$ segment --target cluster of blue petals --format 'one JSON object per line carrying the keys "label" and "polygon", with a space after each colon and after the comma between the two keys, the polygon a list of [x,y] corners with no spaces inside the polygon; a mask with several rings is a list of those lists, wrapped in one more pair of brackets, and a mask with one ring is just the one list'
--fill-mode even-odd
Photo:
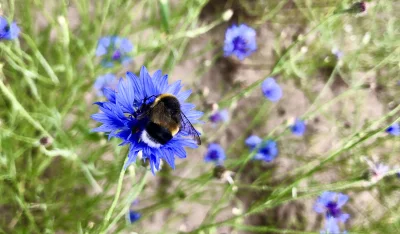
{"label": "cluster of blue petals", "polygon": [[265,79],[262,84],[261,87],[263,94],[266,98],[272,102],[276,102],[280,100],[283,94],[283,92],[281,88],[274,78],[270,77],[269,77]]}
{"label": "cluster of blue petals", "polygon": [[228,56],[235,55],[240,61],[247,57],[251,54],[257,49],[256,36],[256,31],[252,28],[244,24],[238,25],[233,25],[227,29],[225,36],[224,46],[223,51],[224,49],[224,56]]}
{"label": "cluster of blue petals", "polygon": [[20,30],[16,23],[14,22],[10,24],[9,23],[6,18],[0,16],[0,40],[12,40],[17,38],[20,32]]}
{"label": "cluster of blue petals", "polygon": [[115,36],[106,36],[108,37],[103,37],[99,39],[98,45],[96,51],[96,56],[103,57],[101,64],[105,67],[113,67],[115,62],[121,63],[121,64],[125,65],[132,61],[132,57],[128,54],[133,50],[133,46],[128,39]]}
{"label": "cluster of blue petals", "polygon": [[342,207],[346,204],[350,197],[344,194],[328,191],[324,191],[317,200],[314,206],[314,209],[317,213],[324,214],[326,219],[326,226],[324,231],[321,231],[321,233],[325,233],[329,230],[329,233],[340,233],[338,223],[345,223],[349,219],[350,215],[342,211]]}
{"label": "cluster of blue petals", "polygon": [[290,126],[291,131],[294,135],[299,136],[303,136],[306,130],[306,126],[305,121],[301,120],[302,119],[297,118],[294,123],[294,124]]}
{"label": "cluster of blue petals", "polygon": [[206,153],[204,157],[204,161],[207,162],[212,162],[216,164],[217,165],[222,165],[226,157],[224,149],[219,144],[215,143],[212,143],[208,145],[208,148]]}
{"label": "cluster of blue petals", "polygon": [[276,142],[272,140],[264,140],[264,141],[259,137],[255,135],[252,135],[246,139],[245,143],[250,149],[251,150],[257,150],[257,151],[254,157],[255,160],[262,160],[266,162],[270,162],[275,159],[278,155],[279,152],[278,149]]}
{"label": "cluster of blue petals", "polygon": [[222,109],[224,110],[219,110],[215,112],[209,116],[209,120],[213,123],[225,122],[225,123],[229,121],[230,117],[229,116],[229,111],[226,109]]}
{"label": "cluster of blue petals", "polygon": [[103,92],[108,101],[94,103],[98,105],[101,112],[96,114],[92,115],[93,119],[103,124],[91,131],[109,133],[109,138],[114,137],[121,139],[122,141],[121,145],[129,145],[128,161],[125,167],[136,161],[138,153],[142,151],[142,157],[144,161],[149,160],[151,170],[153,174],[160,169],[160,161],[164,160],[173,168],[175,168],[175,157],[182,158],[186,158],[186,152],[184,147],[197,148],[196,142],[192,139],[187,137],[190,134],[184,130],[179,131],[168,143],[157,148],[151,147],[141,140],[141,134],[149,120],[145,118],[140,120],[134,118],[144,99],[152,96],[167,93],[174,95],[179,101],[181,105],[181,110],[192,124],[201,123],[199,119],[204,113],[194,110],[195,105],[185,101],[191,95],[191,90],[181,91],[182,87],[180,80],[168,85],[168,75],[163,75],[161,70],[156,71],[151,77],[144,65],[141,69],[139,77],[132,73],[128,72],[125,80],[121,78],[115,91],[109,88],[105,88]]}
{"label": "cluster of blue petals", "polygon": [[400,136],[400,123],[395,123],[393,124],[389,127],[386,129],[386,132],[390,134],[391,135],[396,136]]}

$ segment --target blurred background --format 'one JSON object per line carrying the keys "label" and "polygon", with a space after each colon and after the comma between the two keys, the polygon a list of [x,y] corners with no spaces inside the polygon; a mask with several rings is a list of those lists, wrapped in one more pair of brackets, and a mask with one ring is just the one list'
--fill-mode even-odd
{"label": "blurred background", "polygon": [[[74,0],[57,1],[43,0],[0,0],[0,15],[11,22],[15,21],[21,31],[17,39],[0,41],[0,210],[0,232],[9,233],[319,233],[325,226],[325,217],[312,209],[319,195],[328,190],[347,194],[350,199],[343,209],[351,218],[339,228],[352,233],[400,233],[400,181],[395,172],[400,166],[400,138],[384,131],[400,119],[400,51],[399,20],[400,2],[384,0],[363,2],[369,7],[363,10],[352,8],[355,1],[341,0],[312,1],[308,0],[108,0],[96,1]],[[202,145],[197,149],[188,149],[187,159],[177,159],[175,171],[165,164],[155,176],[149,173],[148,165],[139,161],[128,168],[123,178],[120,196],[111,217],[106,217],[118,188],[119,175],[128,151],[128,146],[118,146],[122,141],[89,131],[99,125],[89,117],[99,110],[92,102],[104,100],[95,83],[99,76],[114,74],[115,78],[124,77],[127,71],[138,73],[143,64],[151,74],[160,69],[169,76],[169,82],[179,80],[193,92],[189,100],[205,113],[202,125],[195,126],[202,134]],[[232,56],[224,57],[223,49],[226,31],[231,25],[245,23],[256,30],[257,51],[242,61]],[[96,53],[100,37],[118,36],[129,40],[134,47],[127,54],[129,61],[106,66]],[[254,155],[244,143],[251,134],[276,141],[280,154],[271,162],[251,160]],[[223,173],[215,173],[215,164],[203,162],[208,143],[219,143],[226,152]],[[260,84],[266,77],[273,77],[284,92],[279,102],[272,102],[263,96]],[[295,118],[304,119],[307,127],[304,136],[294,136],[289,129]],[[229,120],[216,123],[208,117],[221,110],[228,110]],[[138,221],[129,220],[130,211],[140,212],[141,217]],[[379,170],[380,165],[388,166],[387,170]]]}

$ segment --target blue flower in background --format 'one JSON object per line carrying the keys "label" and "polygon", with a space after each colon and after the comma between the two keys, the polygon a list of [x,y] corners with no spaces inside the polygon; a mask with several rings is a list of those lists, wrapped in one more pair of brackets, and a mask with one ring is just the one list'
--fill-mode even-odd
{"label": "blue flower in background", "polygon": [[332,217],[325,219],[325,229],[323,230],[321,230],[320,234],[347,234],[347,231],[340,232],[340,229],[336,219]]}
{"label": "blue flower in background", "polygon": [[16,23],[14,22],[10,24],[8,22],[5,18],[0,16],[0,40],[12,40],[17,38],[20,32],[20,30]]}
{"label": "blue flower in background", "polygon": [[240,61],[247,57],[251,54],[257,49],[256,38],[256,31],[252,28],[244,24],[238,25],[233,25],[227,29],[225,36],[224,47],[224,56],[226,57],[231,55],[235,55]]}
{"label": "blue flower in background", "polygon": [[254,157],[255,160],[262,160],[268,162],[270,162],[275,159],[278,154],[278,148],[276,142],[272,140],[267,140],[263,141],[260,137],[253,135],[246,139],[245,143],[250,149],[251,150],[258,150],[255,156]]}
{"label": "blue flower in background", "polygon": [[210,114],[209,120],[213,123],[225,122],[225,123],[229,121],[230,117],[229,118],[229,113],[227,109],[223,109],[223,110],[216,111],[216,112],[211,115]]}
{"label": "blue flower in background", "polygon": [[292,133],[297,136],[301,136],[305,133],[306,129],[306,126],[305,121],[302,120],[297,118],[294,123],[290,128]]}
{"label": "blue flower in background", "polygon": [[262,84],[262,91],[265,97],[269,100],[273,102],[276,102],[281,99],[281,98],[283,94],[281,87],[276,82],[274,78],[270,77],[269,77],[265,79]]}
{"label": "blue flower in background", "polygon": [[392,135],[396,136],[400,136],[400,125],[399,123],[395,123],[393,124],[389,127],[386,130],[386,132]]}
{"label": "blue flower in background", "polygon": [[103,93],[104,89],[109,88],[107,89],[115,90],[116,87],[118,83],[118,80],[115,75],[111,74],[106,74],[98,77],[97,78],[93,86],[98,96],[103,96]]}
{"label": "blue flower in background", "polygon": [[224,150],[220,145],[215,143],[212,143],[208,145],[208,148],[206,153],[204,157],[204,161],[207,162],[213,162],[218,165],[222,165],[224,160],[226,159],[226,156]]}
{"label": "blue flower in background", "polygon": [[341,193],[337,193],[329,191],[324,191],[321,195],[317,200],[314,206],[314,210],[318,213],[322,214],[326,214],[325,215],[327,219],[332,218],[333,218],[337,221],[343,222],[343,223],[347,221],[350,216],[349,214],[345,213],[342,212],[342,208],[344,204],[348,201],[349,197],[349,196],[346,195]]}
{"label": "blue flower in background", "polygon": [[126,220],[131,224],[135,223],[137,221],[141,218],[141,214],[138,212],[130,210],[127,214],[126,216]]}
{"label": "blue flower in background", "polygon": [[195,105],[184,101],[191,95],[191,90],[184,91],[180,91],[182,87],[180,80],[168,85],[168,75],[162,75],[161,70],[156,71],[151,78],[147,70],[143,65],[140,72],[140,78],[128,71],[125,81],[121,78],[115,91],[108,89],[104,89],[104,94],[108,101],[94,103],[99,106],[101,113],[94,114],[91,118],[103,124],[91,131],[109,133],[109,138],[114,137],[122,139],[121,145],[129,145],[128,161],[125,167],[136,161],[138,153],[142,151],[142,156],[143,160],[149,160],[151,169],[153,173],[160,169],[160,160],[164,160],[173,168],[175,168],[175,156],[182,158],[186,158],[186,152],[184,147],[197,148],[196,142],[192,139],[187,137],[189,133],[187,129],[181,129],[173,138],[163,145],[152,145],[145,143],[142,139],[142,133],[148,122],[147,118],[141,119],[137,119],[132,116],[137,116],[137,112],[146,98],[166,93],[172,94],[179,100],[182,112],[192,124],[201,123],[199,119],[204,113],[194,110]]}
{"label": "blue flower in background", "polygon": [[125,65],[132,61],[132,57],[128,54],[133,50],[133,46],[129,40],[125,38],[121,38],[116,36],[106,36],[108,37],[103,37],[99,39],[98,45],[96,51],[96,56],[100,57],[105,56],[100,63],[105,67],[110,67],[114,66],[114,62],[119,62]]}

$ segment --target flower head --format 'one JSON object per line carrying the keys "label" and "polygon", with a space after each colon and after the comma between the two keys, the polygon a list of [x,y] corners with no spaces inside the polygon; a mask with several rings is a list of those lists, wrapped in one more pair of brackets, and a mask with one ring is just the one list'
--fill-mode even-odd
{"label": "flower head", "polygon": [[0,40],[12,40],[17,38],[20,32],[20,30],[16,23],[14,22],[10,24],[8,22],[5,18],[0,16]]}
{"label": "flower head", "polygon": [[204,157],[204,161],[207,162],[213,162],[217,165],[222,165],[224,160],[226,159],[225,151],[224,150],[220,145],[215,143],[212,143],[208,145],[208,148],[206,153]]}
{"label": "flower head", "polygon": [[256,31],[252,28],[244,24],[238,25],[233,25],[227,29],[225,36],[224,47],[224,56],[226,57],[231,55],[235,55],[240,61],[247,57],[251,54],[257,49],[256,38]]}
{"label": "flower head", "polygon": [[149,137],[146,133],[145,129],[150,122],[149,117],[139,118],[142,105],[147,104],[151,105],[158,96],[162,94],[171,94],[179,101],[180,111],[187,119],[192,124],[201,123],[199,119],[204,113],[194,110],[195,105],[184,101],[191,95],[191,90],[184,91],[180,91],[182,87],[180,80],[168,85],[168,75],[162,75],[161,70],[156,71],[151,78],[147,70],[143,65],[140,72],[140,77],[128,71],[125,81],[121,77],[115,92],[107,88],[104,94],[108,101],[94,103],[99,106],[101,113],[94,114],[91,118],[103,124],[91,131],[98,132],[105,132],[109,134],[109,138],[114,137],[121,139],[122,141],[121,145],[129,145],[128,161],[125,167],[136,161],[137,156],[140,151],[144,161],[149,160],[151,169],[153,173],[160,169],[160,164],[161,160],[165,160],[172,168],[175,168],[175,156],[181,158],[186,158],[186,152],[184,147],[197,148],[196,142],[190,137],[191,133],[187,128],[179,128],[177,133],[172,136],[167,142],[162,143],[149,142]]}
{"label": "flower head", "polygon": [[127,214],[126,216],[126,220],[131,224],[135,223],[137,221],[141,218],[141,213],[134,211],[130,210]]}
{"label": "flower head", "polygon": [[258,150],[255,156],[254,157],[255,160],[262,160],[268,162],[270,162],[275,159],[278,154],[278,150],[276,142],[272,140],[267,140],[263,141],[260,137],[253,135],[246,139],[245,143],[250,149],[251,150]]}
{"label": "flower head", "polygon": [[104,90],[107,88],[112,90],[116,90],[115,89],[118,83],[118,80],[115,75],[111,74],[106,74],[98,77],[97,78],[93,86],[98,96],[103,96],[103,92],[109,92],[111,91],[109,90]]}
{"label": "flower head", "polygon": [[400,123],[395,123],[393,124],[389,127],[386,129],[386,132],[394,136],[400,136]]}
{"label": "flower head", "polygon": [[223,109],[215,112],[209,116],[209,120],[213,123],[226,122],[228,122],[230,117],[229,118],[229,113],[227,109]]}
{"label": "flower head", "polygon": [[276,102],[281,99],[281,98],[283,94],[281,87],[276,82],[274,78],[270,77],[269,77],[265,79],[262,84],[262,91],[265,97],[271,101],[274,102]]}
{"label": "flower head", "polygon": [[301,136],[305,133],[306,129],[306,125],[304,121],[300,119],[297,118],[294,123],[294,124],[290,126],[291,131],[294,135]]}
{"label": "flower head", "polygon": [[335,220],[345,223],[350,216],[346,213],[343,213],[341,209],[346,202],[348,201],[349,197],[346,195],[341,193],[337,193],[328,191],[324,191],[317,200],[314,206],[314,210],[318,213],[325,214],[325,215],[327,219],[332,218],[337,219]]}
{"label": "flower head", "polygon": [[118,62],[124,65],[128,64],[132,59],[128,54],[133,50],[133,46],[129,40],[125,38],[121,38],[116,36],[106,36],[108,37],[103,37],[99,39],[98,45],[96,51],[96,56],[100,57],[101,56],[105,56],[100,63],[105,67],[110,67],[114,66],[114,62]]}

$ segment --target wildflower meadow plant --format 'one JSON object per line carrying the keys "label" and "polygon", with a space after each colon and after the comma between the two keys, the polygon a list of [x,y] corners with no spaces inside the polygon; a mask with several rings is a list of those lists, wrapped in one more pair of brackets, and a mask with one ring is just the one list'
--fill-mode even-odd
{"label": "wildflower meadow plant", "polygon": [[257,152],[254,157],[255,160],[261,160],[266,162],[270,162],[274,160],[277,156],[279,151],[276,142],[272,140],[267,140],[263,141],[259,136],[253,135],[246,139],[245,143],[253,152],[253,150],[257,150]]}
{"label": "wildflower meadow plant", "polygon": [[141,213],[131,210],[127,213],[126,218],[127,222],[131,224],[132,224],[138,221],[139,219],[140,221],[141,215],[142,217]]}
{"label": "wildflower meadow plant", "polygon": [[400,136],[400,123],[396,123],[392,124],[390,127],[389,126],[386,130],[387,133],[394,136]]}
{"label": "wildflower meadow plant", "polygon": [[324,191],[317,200],[314,206],[314,210],[318,213],[323,214],[325,215],[326,219],[335,219],[336,222],[339,222],[344,223],[349,219],[350,215],[342,211],[342,207],[346,204],[350,197],[344,194],[328,191]]}
{"label": "wildflower meadow plant", "polygon": [[204,161],[207,162],[212,162],[216,164],[217,165],[222,165],[226,157],[224,149],[218,144],[216,143],[212,143],[208,145],[208,148],[206,153],[204,157]]}
{"label": "wildflower meadow plant", "polygon": [[121,63],[121,64],[125,65],[131,62],[132,58],[129,53],[133,51],[133,46],[131,42],[127,38],[123,38],[116,36],[107,36],[99,39],[96,51],[96,56],[103,57],[101,61],[102,66],[107,67],[113,67],[115,62]]}
{"label": "wildflower meadow plant", "polygon": [[280,100],[283,94],[283,92],[280,86],[275,80],[275,79],[271,77],[267,77],[263,82],[261,88],[263,93],[266,98],[272,102],[276,102]]}
{"label": "wildflower meadow plant", "polygon": [[184,91],[180,91],[182,87],[180,80],[168,85],[168,75],[162,75],[161,70],[156,71],[151,77],[147,70],[143,65],[140,71],[140,78],[129,71],[125,80],[120,79],[119,83],[115,92],[109,90],[104,93],[108,101],[96,103],[102,112],[92,115],[93,119],[103,124],[92,130],[96,132],[105,132],[109,134],[109,138],[114,137],[121,139],[122,141],[121,145],[129,145],[128,161],[126,162],[125,167],[136,161],[137,155],[141,150],[143,161],[149,160],[151,171],[155,174],[156,170],[160,170],[160,160],[164,160],[173,168],[175,168],[175,156],[179,158],[186,158],[187,155],[184,147],[197,148],[196,142],[192,139],[187,137],[189,134],[186,129],[182,129],[169,141],[163,145],[153,145],[146,143],[143,139],[143,132],[146,126],[149,122],[148,118],[142,119],[137,119],[138,111],[142,105],[147,103],[149,97],[155,97],[165,93],[174,95],[179,100],[181,111],[192,124],[200,123],[199,119],[204,113],[194,110],[195,105],[190,103],[185,102],[191,93],[191,90]]}
{"label": "wildflower meadow plant", "polygon": [[224,123],[228,122],[230,118],[229,115],[229,111],[226,109],[222,109],[224,110],[219,110],[214,112],[214,113],[209,116],[209,120],[213,123],[217,123],[224,122]]}
{"label": "wildflower meadow plant", "polygon": [[16,22],[12,22],[11,25],[7,20],[7,19],[1,16],[0,17],[0,41],[3,40],[12,40],[17,39],[20,32],[20,28],[17,26]]}
{"label": "wildflower meadow plant", "polygon": [[252,28],[244,24],[238,25],[233,25],[229,28],[226,31],[224,45],[224,49],[223,47],[225,57],[229,56],[234,55],[240,60],[242,60],[247,57],[251,55],[257,49],[256,36],[256,31]]}
{"label": "wildflower meadow plant", "polygon": [[306,126],[305,121],[298,118],[297,118],[293,124],[293,125],[290,126],[290,129],[292,133],[293,134],[297,136],[301,136],[305,133],[306,129]]}

